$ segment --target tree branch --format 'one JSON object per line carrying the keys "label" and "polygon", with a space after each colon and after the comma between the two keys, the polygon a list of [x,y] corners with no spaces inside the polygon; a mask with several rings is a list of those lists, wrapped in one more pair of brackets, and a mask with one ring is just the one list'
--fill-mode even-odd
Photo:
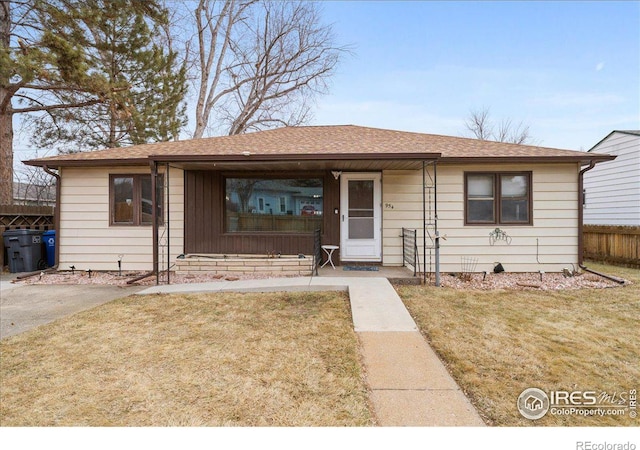
{"label": "tree branch", "polygon": [[[30,112],[49,111],[57,109],[73,108],[77,108],[89,106],[101,103],[101,100],[97,99],[83,102],[63,104],[47,105],[41,104],[38,106],[23,108],[19,108],[13,109],[13,113],[25,113]],[[36,102],[33,98],[29,100]]]}

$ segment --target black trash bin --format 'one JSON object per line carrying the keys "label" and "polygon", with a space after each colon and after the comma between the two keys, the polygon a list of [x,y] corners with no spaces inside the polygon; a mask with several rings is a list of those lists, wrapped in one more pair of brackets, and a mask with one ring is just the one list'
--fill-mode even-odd
{"label": "black trash bin", "polygon": [[3,233],[4,244],[7,254],[9,269],[11,273],[28,272],[37,271],[46,267],[46,262],[42,256],[42,231],[21,229],[22,230],[8,230]]}

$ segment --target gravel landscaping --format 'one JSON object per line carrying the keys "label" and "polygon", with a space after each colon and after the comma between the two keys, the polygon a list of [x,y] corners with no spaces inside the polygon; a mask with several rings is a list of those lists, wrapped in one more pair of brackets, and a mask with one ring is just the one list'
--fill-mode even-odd
{"label": "gravel landscaping", "polygon": [[[464,274],[442,274],[441,283],[443,287],[462,289],[487,290],[536,290],[601,289],[616,287],[621,284],[589,272],[580,272],[573,274],[572,270],[570,275],[559,273],[482,273]],[[76,271],[63,271],[59,272],[46,272],[18,281],[24,284],[90,284],[125,285],[130,281],[145,274],[141,272],[124,272],[120,275],[113,272],[98,272]],[[273,278],[279,276],[271,274],[260,274],[216,275],[209,273],[204,273],[200,275],[179,275],[171,273],[171,284],[230,281]],[[154,275],[134,282],[136,285],[155,285],[156,280]],[[433,283],[433,276],[429,282]]]}

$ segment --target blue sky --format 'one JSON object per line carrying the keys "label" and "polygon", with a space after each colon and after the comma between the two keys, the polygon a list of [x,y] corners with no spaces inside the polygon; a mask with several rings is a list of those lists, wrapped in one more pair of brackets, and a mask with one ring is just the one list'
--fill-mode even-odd
{"label": "blue sky", "polygon": [[323,17],[334,25],[338,42],[353,45],[354,55],[345,57],[332,81],[330,94],[319,99],[312,124],[352,124],[449,135],[468,135],[463,123],[472,109],[489,108],[494,121],[507,119],[528,124],[532,136],[538,145],[587,151],[613,129],[640,129],[640,2],[548,2],[467,2],[333,1],[323,3]]}

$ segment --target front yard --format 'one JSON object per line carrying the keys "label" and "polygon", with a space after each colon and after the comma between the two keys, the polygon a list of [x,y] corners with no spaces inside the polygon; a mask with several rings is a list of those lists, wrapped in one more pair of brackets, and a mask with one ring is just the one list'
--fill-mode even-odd
{"label": "front yard", "polygon": [[584,289],[559,291],[523,290],[481,290],[406,286],[399,288],[399,293],[422,332],[488,424],[504,426],[542,425],[547,426],[639,426],[640,419],[631,417],[629,409],[624,416],[592,416],[548,414],[534,422],[521,416],[516,405],[519,394],[528,387],[535,387],[546,391],[596,391],[598,396],[604,391],[615,403],[625,398],[628,406],[630,391],[640,389],[640,270],[590,264],[590,268],[626,279],[634,283],[628,286],[604,289]]}
{"label": "front yard", "polygon": [[16,336],[0,340],[0,425],[5,426],[360,426],[373,424],[360,365],[357,339],[353,330],[346,293],[313,293],[281,294],[213,294],[134,296],[119,300]]}
{"label": "front yard", "polygon": [[[374,424],[346,294],[309,292],[269,294],[214,294],[131,296],[0,341],[0,426],[365,426]],[[404,286],[397,288],[419,328],[488,424],[502,426],[639,426],[640,420],[630,416],[628,407],[624,416],[595,416],[547,414],[536,422],[522,417],[515,404],[524,389],[536,386],[544,391],[593,391],[629,405],[630,391],[640,388],[640,271],[592,264],[592,268],[632,281],[629,286],[601,289],[544,290],[532,288],[480,290],[469,287],[447,288]]]}

